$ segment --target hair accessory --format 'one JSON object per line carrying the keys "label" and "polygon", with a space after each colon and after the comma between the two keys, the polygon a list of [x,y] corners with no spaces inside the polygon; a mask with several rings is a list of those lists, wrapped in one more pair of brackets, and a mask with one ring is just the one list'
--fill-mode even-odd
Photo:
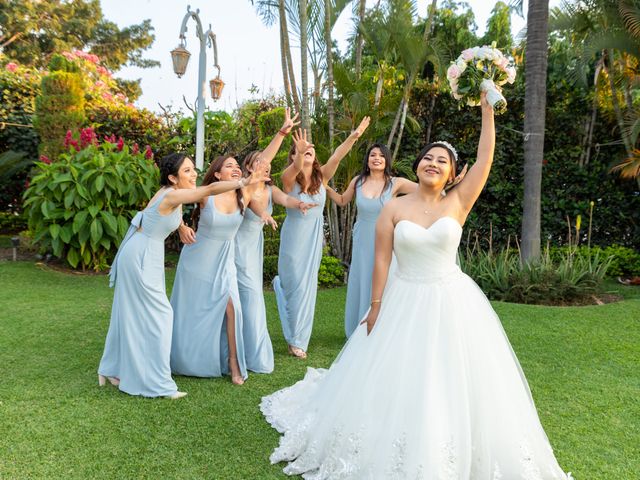
{"label": "hair accessory", "polygon": [[459,158],[458,159],[458,154],[456,150],[450,143],[446,141],[442,141],[438,140],[431,143],[435,144],[439,144],[443,145],[453,153],[455,161],[458,162]]}

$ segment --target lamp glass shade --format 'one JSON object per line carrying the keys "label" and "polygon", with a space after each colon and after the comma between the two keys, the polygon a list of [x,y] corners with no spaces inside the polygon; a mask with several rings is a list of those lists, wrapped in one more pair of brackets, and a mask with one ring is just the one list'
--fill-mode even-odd
{"label": "lamp glass shade", "polygon": [[185,73],[189,59],[191,55],[187,49],[182,46],[177,47],[171,51],[171,55],[173,64],[173,69],[177,76],[180,77]]}
{"label": "lamp glass shade", "polygon": [[225,83],[218,77],[217,77],[209,81],[211,93],[213,100],[217,100],[221,98],[221,96],[223,89]]}

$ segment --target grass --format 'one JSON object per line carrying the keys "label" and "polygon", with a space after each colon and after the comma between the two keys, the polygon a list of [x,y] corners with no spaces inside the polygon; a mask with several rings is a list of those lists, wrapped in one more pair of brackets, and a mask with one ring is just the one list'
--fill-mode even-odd
{"label": "grass", "polygon": [[[180,388],[189,392],[189,397],[177,402],[129,397],[110,386],[97,388],[96,372],[108,324],[112,295],[105,276],[64,274],[29,262],[0,262],[0,478],[161,478],[266,479],[284,478],[281,465],[269,466],[268,457],[279,437],[264,421],[257,407],[261,397],[302,378],[307,365],[327,367],[342,346],[345,288],[320,291],[308,363],[287,356],[272,292],[266,292],[269,322],[276,355],[276,371],[270,375],[252,374],[244,387],[233,387],[228,379],[203,379],[175,378]],[[542,421],[561,465],[579,480],[637,480],[640,467],[640,292],[632,287],[619,287],[612,283],[607,286],[626,297],[622,302],[594,307],[551,307],[494,303],[530,383]],[[171,284],[174,271],[168,270],[167,279]]]}

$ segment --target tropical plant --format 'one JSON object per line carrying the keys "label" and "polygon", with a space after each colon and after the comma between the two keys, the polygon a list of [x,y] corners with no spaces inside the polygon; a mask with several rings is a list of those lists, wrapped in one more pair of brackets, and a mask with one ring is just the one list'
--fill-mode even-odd
{"label": "tropical plant", "polygon": [[150,150],[135,152],[121,140],[117,144],[107,141],[99,142],[92,129],[87,128],[81,131],[79,140],[72,137],[71,132],[66,136],[68,150],[55,162],[41,161],[36,168],[36,173],[24,195],[24,206],[34,240],[42,250],[51,252],[73,268],[104,270],[110,264],[135,212],[144,207],[158,185],[158,170],[153,161]]}

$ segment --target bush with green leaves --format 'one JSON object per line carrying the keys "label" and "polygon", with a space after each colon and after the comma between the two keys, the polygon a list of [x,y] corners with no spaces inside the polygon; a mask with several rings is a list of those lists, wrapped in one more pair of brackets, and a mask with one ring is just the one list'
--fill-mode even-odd
{"label": "bush with green leaves", "polygon": [[590,247],[583,245],[576,247],[567,246],[550,248],[550,254],[553,260],[561,258],[569,253],[575,256],[588,257],[597,254],[602,257],[612,258],[606,273],[609,277],[633,277],[640,276],[640,252],[632,248],[613,244],[604,248],[597,246]]}
{"label": "bush with green leaves", "polygon": [[158,186],[159,171],[147,153],[134,151],[122,143],[98,142],[92,129],[84,129],[81,134],[79,149],[71,148],[55,162],[38,164],[36,173],[24,195],[24,207],[34,239],[40,246],[41,250],[48,250],[74,268],[105,270],[112,260],[134,214],[145,205]]}
{"label": "bush with green leaves", "polygon": [[339,259],[328,254],[328,249],[324,250],[318,274],[318,285],[324,287],[334,287],[344,285],[345,271],[345,267]]}
{"label": "bush with green leaves", "polygon": [[575,254],[575,250],[558,251],[553,256],[547,248],[539,261],[528,264],[521,263],[519,250],[506,248],[498,252],[467,249],[466,253],[459,255],[462,270],[475,280],[486,295],[493,300],[530,304],[561,305],[591,303],[592,297],[600,292],[603,281],[613,258],[594,250],[590,255]]}

